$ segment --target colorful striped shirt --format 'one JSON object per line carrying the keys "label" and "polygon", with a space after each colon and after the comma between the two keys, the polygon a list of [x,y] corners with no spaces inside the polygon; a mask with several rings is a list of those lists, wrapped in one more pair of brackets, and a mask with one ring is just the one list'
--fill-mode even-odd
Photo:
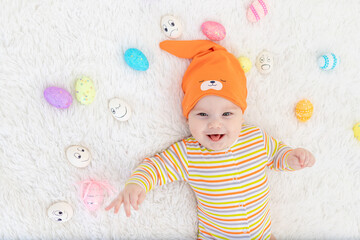
{"label": "colorful striped shirt", "polygon": [[165,151],[151,158],[147,158],[136,169],[126,183],[135,183],[140,185],[148,192],[155,186],[160,186],[171,182],[180,180],[188,182],[195,193],[198,205],[198,239],[269,239],[271,234],[271,223],[269,207],[269,190],[268,179],[265,171],[266,167],[279,171],[293,171],[286,163],[286,158],[292,149],[268,135],[258,127],[247,125],[243,125],[241,133],[235,143],[226,150],[218,151],[208,150],[192,137],[185,139],[174,144]]}

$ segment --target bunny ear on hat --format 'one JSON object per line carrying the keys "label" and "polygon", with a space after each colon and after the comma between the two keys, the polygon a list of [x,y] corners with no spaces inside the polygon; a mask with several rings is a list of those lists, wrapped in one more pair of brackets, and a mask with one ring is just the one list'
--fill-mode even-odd
{"label": "bunny ear on hat", "polygon": [[184,93],[184,98],[182,104],[184,117],[188,118],[189,112],[202,97],[209,95],[214,95],[222,97],[231,101],[240,107],[244,113],[247,106],[246,101],[247,94],[246,79],[244,72],[239,62],[235,56],[230,53],[223,47],[209,40],[197,40],[185,41],[167,40],[160,43],[160,48],[178,57],[183,58],[192,59],[183,77],[182,86]]}
{"label": "bunny ear on hat", "polygon": [[201,40],[181,41],[171,40],[167,40],[160,43],[160,48],[170,53],[171,54],[181,58],[186,58],[191,59],[198,55],[202,53],[209,53],[207,52],[223,49],[221,50],[226,50],[225,48],[211,41],[207,40]]}

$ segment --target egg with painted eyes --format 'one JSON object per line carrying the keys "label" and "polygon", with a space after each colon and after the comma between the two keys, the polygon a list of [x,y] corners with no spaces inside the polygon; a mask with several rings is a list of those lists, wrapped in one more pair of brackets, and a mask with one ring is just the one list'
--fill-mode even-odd
{"label": "egg with painted eyes", "polygon": [[132,111],[129,105],[124,101],[118,98],[114,98],[109,101],[109,109],[111,113],[114,118],[120,121],[126,121],[131,117]]}
{"label": "egg with painted eyes", "polygon": [[172,39],[176,39],[176,38],[180,37],[183,31],[183,27],[181,21],[177,18],[171,15],[167,15],[161,18],[161,28],[164,34],[168,37]]}
{"label": "egg with painted eyes", "polygon": [[69,204],[66,202],[59,202],[54,204],[49,207],[47,213],[49,218],[55,222],[62,223],[69,221],[73,216],[73,209],[70,204]]}
{"label": "egg with painted eyes", "polygon": [[74,145],[67,148],[66,153],[67,158],[72,165],[79,168],[83,168],[87,167],[90,163],[92,159],[92,157],[90,151],[86,148],[82,146],[78,145]]}
{"label": "egg with painted eyes", "polygon": [[256,64],[255,64],[258,70],[261,74],[266,74],[270,73],[273,67],[274,62],[273,57],[273,56],[270,52],[266,51],[263,51],[258,55],[256,60]]}

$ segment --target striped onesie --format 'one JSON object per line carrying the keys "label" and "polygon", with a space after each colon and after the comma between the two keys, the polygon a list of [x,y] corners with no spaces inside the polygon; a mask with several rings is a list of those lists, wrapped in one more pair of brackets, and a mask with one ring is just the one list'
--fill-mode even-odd
{"label": "striped onesie", "polygon": [[175,181],[180,180],[188,182],[195,193],[198,205],[198,222],[199,226],[198,239],[269,239],[271,234],[271,222],[269,208],[269,186],[265,169],[266,165],[271,169],[280,171],[284,170],[293,171],[286,163],[287,156],[292,149],[268,135],[258,127],[247,125],[243,125],[241,133],[235,143],[226,150],[216,151],[208,150],[192,137],[185,139],[174,144],[165,151],[151,158],[147,158],[136,169],[126,183],[135,183],[140,185],[148,192],[156,185],[160,186]]}

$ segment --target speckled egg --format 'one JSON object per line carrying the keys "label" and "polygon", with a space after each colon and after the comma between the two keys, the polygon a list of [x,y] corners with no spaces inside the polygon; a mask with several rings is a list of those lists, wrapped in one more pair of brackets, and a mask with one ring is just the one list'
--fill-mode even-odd
{"label": "speckled egg", "polygon": [[76,98],[80,103],[86,105],[92,103],[95,97],[95,89],[93,81],[89,78],[84,76],[77,80],[75,84]]}
{"label": "speckled egg", "polygon": [[135,48],[131,48],[125,51],[124,57],[127,64],[132,68],[139,71],[146,71],[149,67],[149,63],[145,55],[139,50]]}
{"label": "speckled egg", "polygon": [[354,137],[358,140],[360,141],[360,122],[359,122],[355,124],[353,128],[354,133]]}
{"label": "speckled egg", "polygon": [[246,73],[250,71],[252,67],[252,64],[249,58],[245,57],[246,56],[242,56],[238,58],[238,60],[240,63],[240,64],[244,71]]}
{"label": "speckled egg", "polygon": [[206,21],[201,25],[201,29],[204,35],[210,39],[210,40],[219,41],[224,39],[226,35],[226,31],[224,27],[224,26],[217,22],[211,21]]}
{"label": "speckled egg", "polygon": [[297,103],[295,111],[297,119],[302,122],[306,122],[307,121],[312,117],[313,111],[313,105],[309,100],[305,99],[303,99]]}
{"label": "speckled egg", "polygon": [[44,96],[47,102],[53,106],[57,108],[64,109],[68,108],[72,103],[73,99],[70,93],[64,89],[57,87],[47,87],[44,92]]}
{"label": "speckled egg", "polygon": [[329,53],[329,54],[322,55],[322,56],[318,58],[318,64],[321,69],[324,70],[329,71],[327,70],[332,70],[340,63],[340,59],[333,53]]}

